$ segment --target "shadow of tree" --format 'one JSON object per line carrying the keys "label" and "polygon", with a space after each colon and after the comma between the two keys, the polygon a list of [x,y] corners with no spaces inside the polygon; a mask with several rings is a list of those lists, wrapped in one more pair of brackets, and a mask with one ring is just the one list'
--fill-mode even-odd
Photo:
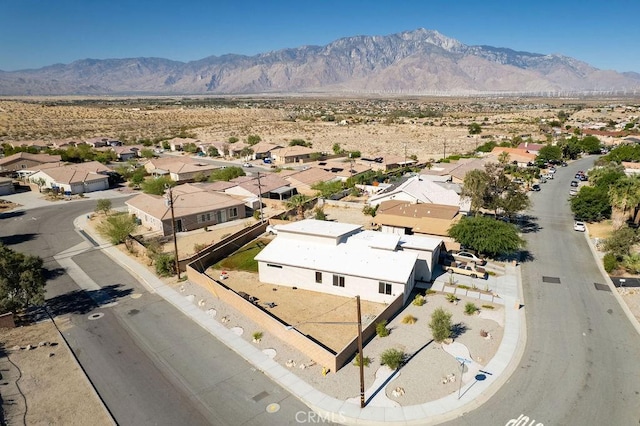
{"label": "shadow of tree", "polygon": [[0,243],[1,243],[7,246],[19,244],[24,242],[33,240],[37,235],[32,233],[28,233],[24,234],[18,234],[7,236],[0,237]]}
{"label": "shadow of tree", "polygon": [[76,290],[57,296],[46,301],[46,303],[50,309],[55,315],[74,314],[85,314],[98,307],[115,301],[132,293],[132,288],[122,288],[123,284],[115,284],[96,290]]}
{"label": "shadow of tree", "polygon": [[542,229],[537,222],[537,217],[529,215],[522,215],[519,219],[517,223],[518,227],[522,233],[527,233],[538,232]]}
{"label": "shadow of tree", "polygon": [[451,335],[450,337],[454,339],[459,337],[467,331],[469,330],[468,326],[461,322],[456,324],[452,325],[451,330]]}
{"label": "shadow of tree", "polygon": [[66,271],[65,268],[57,267],[59,268],[46,269],[48,268],[43,268],[43,275],[45,279],[45,280],[49,281],[50,280],[54,280],[59,277],[65,274]]}
{"label": "shadow of tree", "polygon": [[21,211],[14,211],[2,213],[0,213],[0,219],[7,219],[21,216],[25,215],[26,212],[23,210],[19,210]]}

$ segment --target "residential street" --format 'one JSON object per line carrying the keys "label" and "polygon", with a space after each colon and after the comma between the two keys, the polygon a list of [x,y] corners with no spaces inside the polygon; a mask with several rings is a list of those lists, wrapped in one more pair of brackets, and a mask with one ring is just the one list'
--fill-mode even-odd
{"label": "residential street", "polygon": [[[95,201],[66,203],[3,216],[0,234],[13,249],[42,256],[50,273],[47,289],[47,299],[68,342],[118,424],[125,425],[153,424],[162,425],[188,424],[249,425],[295,424],[296,412],[309,412],[307,407],[276,385],[163,299],[147,291],[127,272],[100,251],[91,249],[82,253],[81,236],[73,230],[72,220],[79,215],[93,210]],[[78,284],[89,291],[83,291],[60,266],[53,256],[69,248],[77,249],[60,262],[75,262],[89,277]],[[267,412],[266,407],[271,403],[278,403],[280,410],[274,413]],[[91,282],[98,283],[102,290],[91,290]],[[123,203],[114,199],[114,207]]]}
{"label": "residential street", "polygon": [[530,214],[536,218],[540,231],[525,234],[531,259],[522,263],[522,275],[527,321],[527,345],[520,365],[508,382],[485,404],[450,423],[454,425],[505,425],[522,414],[535,424],[554,425],[629,425],[638,423],[640,416],[638,401],[640,390],[640,366],[637,361],[637,355],[640,351],[640,338],[611,292],[596,290],[594,283],[606,283],[591,254],[584,233],[573,231],[573,219],[569,207],[569,184],[577,170],[588,170],[593,163],[593,158],[586,158],[559,169],[555,179],[543,185],[542,191],[531,194],[533,205]]}

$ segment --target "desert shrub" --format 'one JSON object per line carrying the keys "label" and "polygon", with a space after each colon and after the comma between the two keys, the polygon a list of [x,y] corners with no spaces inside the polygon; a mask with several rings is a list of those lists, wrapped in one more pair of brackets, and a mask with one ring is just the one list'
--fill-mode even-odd
{"label": "desert shrub", "polygon": [[451,321],[452,314],[448,312],[441,308],[436,308],[432,314],[431,319],[429,326],[432,332],[433,338],[435,341],[439,343],[451,337],[452,322]]}
{"label": "desert shrub", "polygon": [[429,289],[427,290],[426,290],[425,294],[428,295],[432,295],[438,293],[435,290]]}
{"label": "desert shrub", "polygon": [[109,213],[112,207],[112,203],[111,200],[107,199],[98,199],[97,202],[96,209],[95,207],[95,212],[103,212],[106,216]]}
{"label": "desert shrub", "polygon": [[452,303],[458,301],[458,298],[453,294],[447,294],[446,296],[446,300]]}
{"label": "desert shrub", "polygon": [[384,320],[376,324],[376,333],[378,337],[385,337],[389,335],[390,333],[389,329],[385,326],[387,326],[387,322],[388,321]]}
{"label": "desert shrub", "polygon": [[173,255],[165,253],[160,253],[155,258],[155,265],[156,273],[160,276],[164,277],[169,276],[176,274],[175,263],[175,259]]}
{"label": "desert shrub", "polygon": [[327,220],[327,216],[323,209],[321,208],[315,208],[314,211],[314,219],[319,220],[325,221]]}
{"label": "desert shrub", "polygon": [[416,295],[412,303],[413,305],[418,306],[422,306],[426,303],[426,299],[421,294],[417,294],[419,295]]}
{"label": "desert shrub", "polygon": [[[359,367],[360,367],[360,364],[361,354],[358,353],[355,357],[353,362],[354,366]],[[365,367],[369,367],[371,360],[369,357],[365,356],[363,359],[363,366]]]}
{"label": "desert shrub", "polygon": [[492,310],[496,308],[492,305],[487,304],[483,304],[482,307],[482,308],[487,309],[489,309]]}
{"label": "desert shrub", "polygon": [[252,334],[252,337],[254,341],[258,341],[262,339],[263,335],[263,332],[259,331],[257,331]]}
{"label": "desert shrub", "polygon": [[615,255],[611,253],[607,253],[604,255],[603,262],[604,268],[607,273],[609,273],[616,269],[618,266],[618,261]]}
{"label": "desert shrub", "polygon": [[407,315],[402,319],[402,323],[405,324],[414,324],[417,322],[417,318],[411,315]]}
{"label": "desert shrub", "polygon": [[374,217],[375,217],[378,207],[378,205],[375,206],[365,205],[362,211],[364,215],[368,215]]}
{"label": "desert shrub", "polygon": [[465,314],[470,315],[472,315],[479,311],[479,309],[474,303],[470,302],[469,302],[465,304]]}
{"label": "desert shrub", "polygon": [[488,332],[486,330],[482,329],[480,331],[480,336],[483,337],[488,337]]}
{"label": "desert shrub", "polygon": [[461,289],[469,290],[470,288],[469,286],[460,284],[460,285],[457,286]]}
{"label": "desert shrub", "polygon": [[97,226],[98,232],[103,236],[109,239],[110,242],[115,245],[119,244],[125,241],[128,236],[136,229],[136,224],[133,217],[131,215],[124,213],[121,213],[109,216]]}
{"label": "desert shrub", "polygon": [[405,353],[397,349],[391,348],[384,351],[381,355],[381,364],[386,366],[393,370],[397,370],[401,366],[405,359]]}
{"label": "desert shrub", "polygon": [[194,243],[193,250],[196,254],[208,246],[208,244],[202,243],[196,243],[195,245]]}

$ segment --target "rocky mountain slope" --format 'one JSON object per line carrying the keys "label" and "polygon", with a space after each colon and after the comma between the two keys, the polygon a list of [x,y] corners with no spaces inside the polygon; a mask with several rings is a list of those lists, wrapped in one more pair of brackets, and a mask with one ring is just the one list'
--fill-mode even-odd
{"label": "rocky mountain slope", "polygon": [[524,52],[488,46],[469,46],[431,30],[419,29],[386,36],[359,36],[343,38],[324,46],[305,46],[269,52],[253,56],[234,55],[214,56],[186,63],[158,58],[140,58],[97,60],[91,59],[80,60],[67,65],[58,64],[39,69],[0,73],[0,95],[138,94],[230,94],[289,93],[379,94],[477,94],[497,92],[536,93],[552,92],[631,91],[640,89],[640,74],[600,70],[570,57]]}

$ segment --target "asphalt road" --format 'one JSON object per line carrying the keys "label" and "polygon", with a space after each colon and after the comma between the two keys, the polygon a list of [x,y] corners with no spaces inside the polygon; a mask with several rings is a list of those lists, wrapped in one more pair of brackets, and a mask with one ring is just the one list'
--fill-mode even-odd
{"label": "asphalt road", "polygon": [[[72,220],[79,215],[93,210],[94,201],[63,204],[0,216],[0,239],[15,250],[41,255],[48,270],[47,302],[72,349],[119,425],[180,425],[275,425],[294,424],[307,418],[308,408],[297,399],[275,384],[161,298],[148,292],[130,275],[99,250],[93,249],[71,257],[102,289],[94,291],[82,291],[52,256],[83,241],[81,237],[73,228]],[[279,412],[267,412],[267,406],[273,403],[279,404]],[[113,199],[114,207],[123,203]]]}
{"label": "asphalt road", "polygon": [[535,224],[525,235],[529,259],[522,263],[522,279],[527,326],[527,343],[521,363],[508,382],[484,405],[449,424],[455,425],[563,425],[636,425],[640,423],[640,364],[637,359],[640,352],[640,338],[610,291],[597,290],[595,284],[606,284],[593,258],[584,234],[573,230],[573,218],[569,206],[569,184],[577,170],[588,170],[593,163],[593,158],[585,158],[558,170],[555,179],[543,184],[540,192],[530,194],[534,205],[530,212]]}

